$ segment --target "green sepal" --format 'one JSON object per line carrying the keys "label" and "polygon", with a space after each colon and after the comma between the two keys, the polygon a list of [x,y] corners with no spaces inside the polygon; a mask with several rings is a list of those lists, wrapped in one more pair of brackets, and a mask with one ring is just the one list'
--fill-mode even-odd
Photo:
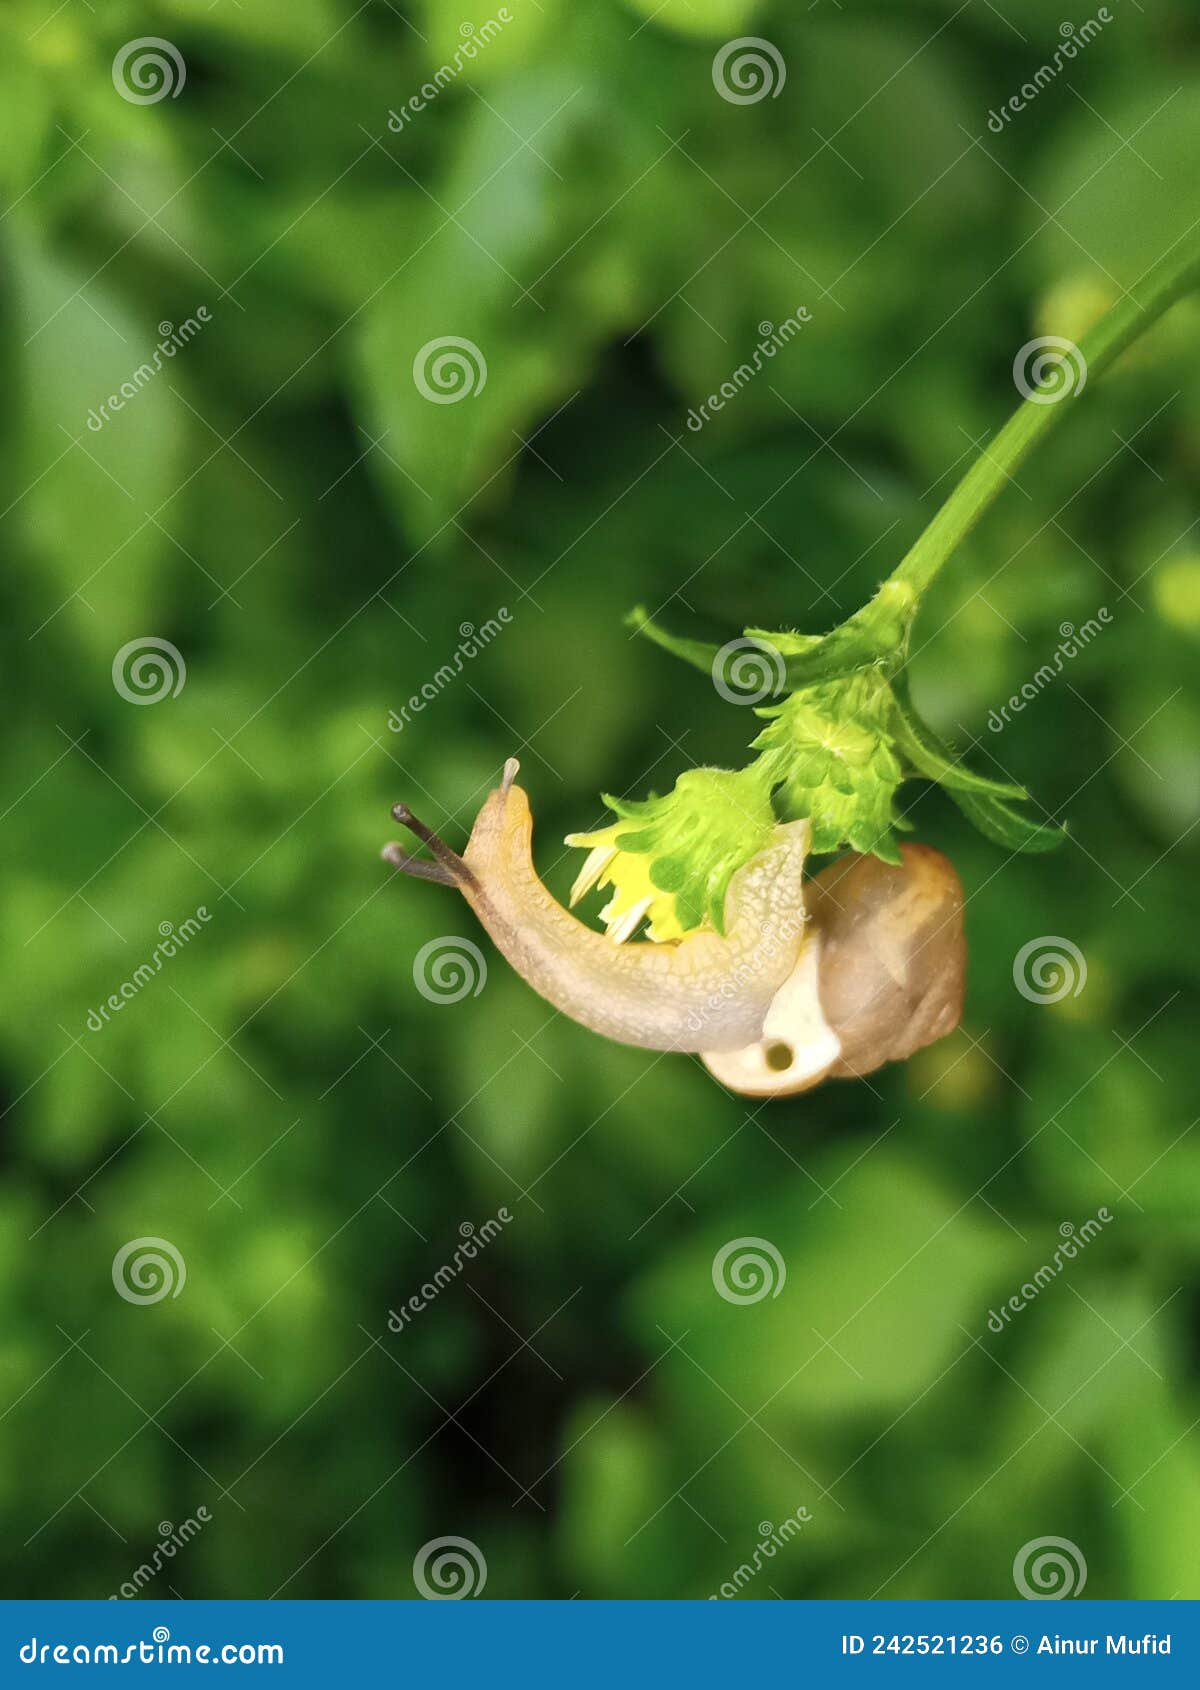
{"label": "green sepal", "polygon": [[897,671],[903,662],[916,601],[911,589],[903,582],[885,582],[873,599],[830,632],[820,635],[746,628],[746,636],[781,655],[784,680],[777,691],[793,691],[802,687],[847,676],[861,670],[874,668],[889,676]]}
{"label": "green sepal", "polygon": [[625,615],[623,619],[625,625],[681,660],[704,672],[710,673],[721,649],[716,644],[674,636],[657,624],[643,606],[639,605]]}
{"label": "green sepal", "polygon": [[[744,629],[744,637],[762,649],[768,662],[756,679],[769,683],[769,692],[777,695],[874,667],[886,674],[894,673],[903,661],[916,600],[904,582],[886,582],[869,603],[827,634],[811,635],[789,630]],[[659,626],[642,605],[636,607],[623,618],[626,626],[697,669],[713,675],[731,641],[723,645],[676,636]]]}
{"label": "green sepal", "polygon": [[949,791],[973,793],[1003,801],[1023,801],[1029,798],[1028,790],[1022,786],[998,782],[967,769],[933,733],[917,714],[903,685],[896,684],[896,712],[892,726],[896,745],[917,774],[944,787]]}
{"label": "green sepal", "polygon": [[981,834],[993,842],[1013,851],[1030,854],[1046,853],[1058,849],[1068,838],[1067,828],[1054,823],[1039,823],[1022,815],[1010,804],[998,798],[948,789],[951,798]]}
{"label": "green sepal", "polygon": [[1028,791],[1019,785],[997,782],[968,770],[914,710],[905,680],[899,676],[895,684],[895,714],[893,720],[894,742],[910,764],[912,772],[941,785],[971,823],[989,840],[1013,851],[1032,854],[1045,853],[1059,848],[1068,836],[1065,828],[1055,823],[1041,823],[1021,813],[1015,806],[1030,799]]}

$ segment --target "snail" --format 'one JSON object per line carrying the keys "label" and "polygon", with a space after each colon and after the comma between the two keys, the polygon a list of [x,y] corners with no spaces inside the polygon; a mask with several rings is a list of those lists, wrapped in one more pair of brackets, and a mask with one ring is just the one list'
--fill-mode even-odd
{"label": "snail", "polygon": [[509,758],[501,784],[485,798],[462,856],[399,803],[391,813],[432,852],[432,859],[410,854],[397,842],[385,846],[382,857],[397,870],[458,889],[505,958],[530,985],[564,1014],[610,1039],[652,1050],[697,1053],[720,1084],[745,1096],[770,1097],[805,1091],[826,1078],[858,1078],[953,1031],[961,1015],[965,970],[961,885],[949,860],[928,846],[904,845],[899,866],[851,853],[806,883],[804,873],[812,833],[808,820],[777,824],[768,845],[733,875],[726,898],[724,935],[702,928],[672,942],[618,942],[586,926],[552,897],[532,861],[532,815],[527,795],[516,782],[518,762]]}

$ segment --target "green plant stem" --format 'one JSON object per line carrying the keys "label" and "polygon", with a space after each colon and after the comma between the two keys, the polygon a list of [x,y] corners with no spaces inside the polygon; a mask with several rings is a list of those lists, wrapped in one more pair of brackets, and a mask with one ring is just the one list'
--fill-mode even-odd
{"label": "green plant stem", "polygon": [[[887,587],[903,587],[915,602],[1046,434],[1065,418],[1080,392],[1055,402],[1027,398],[978,458],[890,577]],[[1137,340],[1179,300],[1200,287],[1200,251],[1194,243],[1183,261],[1169,255],[1157,264],[1138,285],[1140,300],[1129,294],[1100,320],[1079,345],[1088,375],[1082,394]]]}

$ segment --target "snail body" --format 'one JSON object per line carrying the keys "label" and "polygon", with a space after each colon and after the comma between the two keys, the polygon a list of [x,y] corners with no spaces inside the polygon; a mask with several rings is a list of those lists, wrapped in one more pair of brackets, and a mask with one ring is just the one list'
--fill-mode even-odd
{"label": "snail body", "polygon": [[502,954],[530,985],[564,1014],[611,1039],[647,1049],[698,1053],[719,1082],[746,1095],[768,1097],[808,1089],[824,1078],[863,1075],[953,1030],[961,1012],[965,961],[961,886],[948,860],[926,846],[905,846],[899,868],[870,857],[845,857],[806,885],[803,874],[812,832],[806,820],[777,825],[768,845],[732,876],[725,903],[725,935],[702,929],[670,943],[618,943],[581,923],[549,893],[532,861],[532,813],[510,758],[501,784],[488,795],[476,820],[461,857],[401,805],[392,813],[431,848],[433,861],[412,856],[393,843],[382,854],[397,869],[459,889]]}

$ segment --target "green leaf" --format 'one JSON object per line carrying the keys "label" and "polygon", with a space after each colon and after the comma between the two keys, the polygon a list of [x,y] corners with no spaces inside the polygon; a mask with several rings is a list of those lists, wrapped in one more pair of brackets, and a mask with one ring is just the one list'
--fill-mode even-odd
{"label": "green leaf", "polygon": [[14,454],[5,466],[13,490],[3,498],[24,534],[39,607],[32,626],[65,616],[86,648],[106,663],[129,636],[152,630],[173,595],[169,583],[178,555],[170,534],[178,519],[164,510],[179,486],[178,463],[190,428],[186,403],[179,398],[213,341],[187,347],[174,362],[143,382],[137,373],[154,357],[159,338],[158,315],[131,304],[107,284],[111,278],[90,278],[85,267],[51,249],[25,225],[13,223],[5,252],[16,298],[16,331],[23,344],[13,370],[21,384],[22,430]]}
{"label": "green leaf", "polygon": [[[1020,1242],[980,1205],[965,1205],[914,1156],[886,1146],[854,1165],[852,1151],[826,1145],[816,1151],[814,1179],[835,1190],[840,1206],[797,1198],[795,1186],[757,1192],[753,1204],[734,1193],[707,1237],[697,1225],[666,1259],[657,1260],[633,1294],[633,1311],[645,1335],[656,1334],[656,1321],[672,1332],[692,1331],[686,1347],[716,1378],[740,1384],[746,1402],[768,1402],[793,1430],[802,1419],[823,1427],[872,1413],[888,1415],[912,1404],[962,1349],[962,1321],[977,1320],[994,1283],[1005,1284],[1020,1257]],[[713,1265],[723,1243],[740,1235],[742,1247],[753,1255],[767,1239],[787,1267],[780,1291],[746,1306],[713,1294]],[[695,1362],[674,1356],[663,1368],[694,1375]],[[837,1357],[819,1335],[837,1333]],[[781,1379],[780,1356],[790,1358]]]}
{"label": "green leaf", "polygon": [[[627,302],[616,290],[597,286],[595,309],[578,310],[576,293],[605,252],[588,241],[586,197],[571,180],[577,157],[602,116],[566,61],[547,63],[537,76],[509,78],[484,98],[470,99],[465,85],[445,94],[423,124],[407,123],[380,143],[392,162],[391,188],[409,255],[392,267],[404,286],[374,286],[355,319],[353,377],[357,405],[380,448],[369,459],[409,535],[448,548],[460,535],[459,513],[480,495],[499,501],[521,455],[519,443],[586,384],[595,352],[626,318]],[[413,160],[414,137],[427,134],[457,103],[465,107],[428,182]],[[605,159],[618,198],[617,176],[636,169],[629,151],[651,143],[627,130]],[[514,147],[512,136],[539,135],[536,149]],[[500,158],[504,161],[502,191],[489,191]]]}

